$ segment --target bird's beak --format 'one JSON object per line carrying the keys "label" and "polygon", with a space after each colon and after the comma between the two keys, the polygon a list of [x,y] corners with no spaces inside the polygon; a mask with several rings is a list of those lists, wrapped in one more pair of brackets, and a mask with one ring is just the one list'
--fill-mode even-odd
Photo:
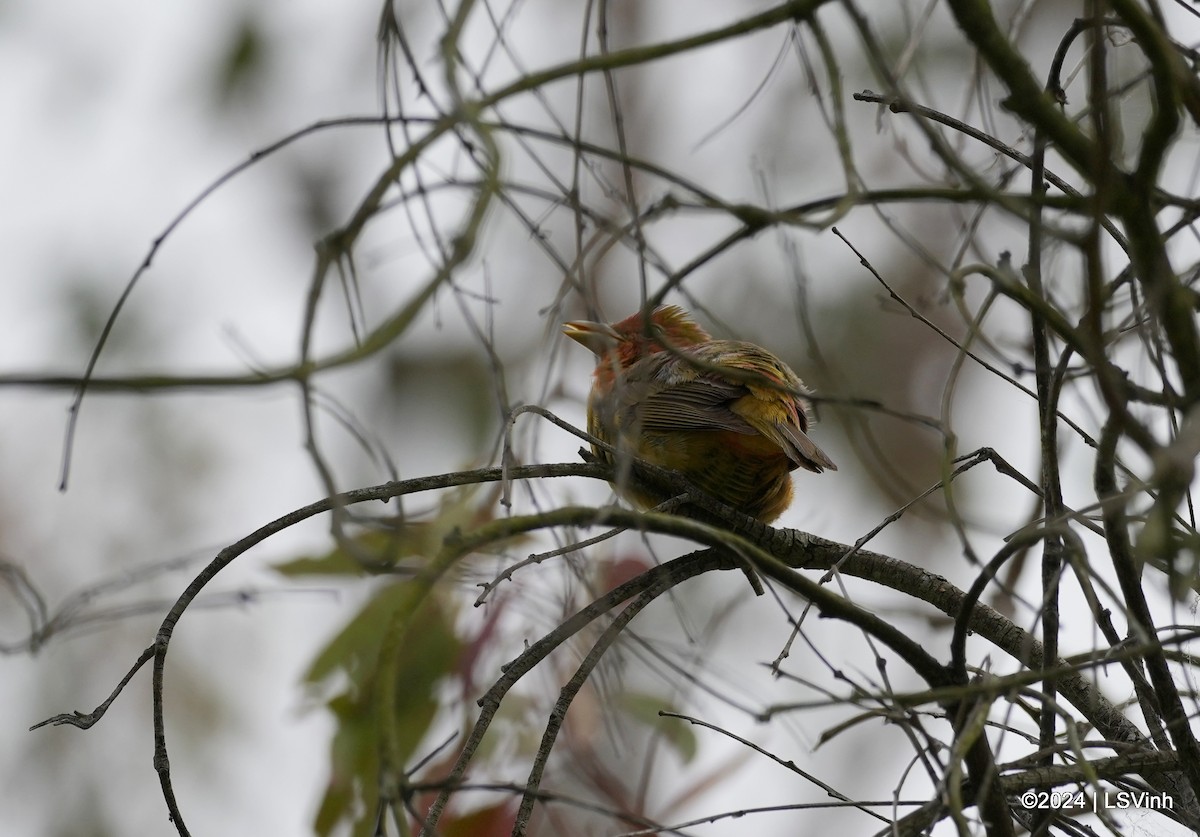
{"label": "bird's beak", "polygon": [[569,321],[564,324],[562,330],[564,334],[576,341],[597,355],[602,355],[617,345],[621,340],[620,334],[610,325],[603,323],[588,321]]}

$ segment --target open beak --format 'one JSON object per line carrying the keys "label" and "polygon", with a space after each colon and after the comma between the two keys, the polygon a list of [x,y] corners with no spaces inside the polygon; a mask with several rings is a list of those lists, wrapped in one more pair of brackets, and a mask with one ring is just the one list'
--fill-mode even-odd
{"label": "open beak", "polygon": [[597,355],[602,355],[617,345],[622,340],[620,335],[610,324],[579,320],[566,322],[563,326],[562,330],[565,335],[576,341]]}

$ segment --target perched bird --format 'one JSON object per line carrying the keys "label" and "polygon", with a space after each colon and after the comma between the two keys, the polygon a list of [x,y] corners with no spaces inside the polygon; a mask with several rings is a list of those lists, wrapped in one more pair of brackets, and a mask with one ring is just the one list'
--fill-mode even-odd
{"label": "perched bird", "polygon": [[[599,356],[588,401],[588,432],[617,449],[628,454],[683,474],[692,484],[725,503],[764,522],[773,522],[791,503],[793,491],[789,472],[799,467],[818,473],[837,468],[807,435],[810,421],[803,383],[781,359],[754,343],[714,339],[678,306],[658,307],[648,319],[640,312],[614,324],[580,321],[567,322],[562,331]],[[668,498],[618,484],[617,493],[645,509]],[[614,462],[613,454],[593,446],[594,453],[603,460]]]}

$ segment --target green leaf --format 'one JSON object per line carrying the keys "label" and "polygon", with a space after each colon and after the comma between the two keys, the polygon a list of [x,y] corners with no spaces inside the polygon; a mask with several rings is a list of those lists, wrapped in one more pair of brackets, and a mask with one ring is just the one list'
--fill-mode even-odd
{"label": "green leaf", "polygon": [[251,99],[258,90],[267,67],[269,44],[258,22],[249,15],[238,22],[236,30],[232,32],[220,65],[216,68],[215,89],[217,101],[226,106],[239,99]]}
{"label": "green leaf", "polygon": [[325,554],[292,559],[272,566],[275,571],[287,577],[322,576],[363,576],[366,566],[395,566],[401,559],[429,554],[432,538],[431,531],[432,523],[418,522],[385,531],[372,531],[361,534],[338,545]]}
{"label": "green leaf", "polygon": [[[426,736],[438,710],[437,690],[441,679],[453,675],[462,644],[453,631],[454,610],[443,598],[410,581],[386,584],[326,646],[307,671],[305,679],[312,685],[330,681],[345,685],[327,704],[338,723],[331,746],[331,779],[314,824],[315,831],[324,837],[342,823],[354,823],[355,832],[368,835],[378,803],[385,724],[384,712],[391,712],[398,759],[410,759]],[[393,706],[379,706],[377,687],[384,638],[399,616],[415,628],[406,632],[396,651],[395,672],[398,686]]]}
{"label": "green leaf", "polygon": [[[400,565],[403,559],[424,558],[438,553],[447,534],[460,529],[469,529],[491,519],[495,499],[489,498],[483,503],[477,501],[478,486],[467,486],[457,491],[446,493],[435,516],[427,520],[407,521],[388,528],[368,531],[344,540],[324,554],[296,558],[274,565],[273,569],[284,576],[294,578],[308,576],[345,576],[360,577],[373,568],[388,568]],[[423,562],[412,561],[413,568],[418,569]],[[510,544],[524,538],[511,538],[505,544]]]}
{"label": "green leaf", "polygon": [[660,716],[660,711],[676,711],[659,696],[634,692],[625,692],[620,695],[618,705],[622,711],[632,719],[645,725],[664,738],[676,751],[685,764],[689,763],[696,755],[698,744],[693,730],[690,724],[680,719]]}
{"label": "green leaf", "polygon": [[378,805],[378,783],[368,783],[361,781],[363,777],[379,775],[379,752],[372,742],[370,724],[363,723],[361,710],[345,696],[329,701],[329,707],[338,721],[331,747],[331,774],[328,788],[317,813],[313,829],[321,836],[327,835],[343,820],[352,821],[356,812],[374,812]]}

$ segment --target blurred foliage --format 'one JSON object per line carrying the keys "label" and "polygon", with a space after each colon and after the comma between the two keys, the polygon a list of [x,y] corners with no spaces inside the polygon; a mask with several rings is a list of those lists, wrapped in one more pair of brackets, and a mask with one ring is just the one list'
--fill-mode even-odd
{"label": "blurred foliage", "polygon": [[[363,814],[379,808],[379,780],[382,767],[379,743],[390,723],[381,713],[393,715],[398,757],[409,758],[426,737],[439,709],[438,690],[443,680],[454,675],[463,646],[454,629],[456,606],[453,599],[405,581],[391,581],[381,586],[344,629],[333,638],[317,656],[304,677],[308,685],[333,695],[326,702],[337,723],[331,747],[331,778],[314,824],[318,835],[328,835],[341,823],[354,823],[354,835],[374,834],[374,818]],[[359,573],[360,563],[340,548],[321,559],[304,559],[281,566],[280,571],[293,577],[313,573],[323,576],[339,572]],[[382,669],[394,665],[397,702],[389,707],[380,705],[377,680]],[[403,641],[396,646],[397,659],[386,664],[381,657],[386,639],[395,629],[397,618],[421,627],[404,632]]]}
{"label": "blurred foliage", "polygon": [[248,12],[236,22],[225,45],[225,52],[220,58],[213,75],[213,94],[218,105],[226,108],[235,104],[252,101],[264,92],[264,78],[267,69],[270,51],[270,43],[257,16]]}
{"label": "blurred foliage", "polygon": [[663,717],[659,713],[666,711],[676,711],[675,707],[665,707],[663,697],[656,695],[627,691],[619,694],[615,705],[630,718],[645,728],[648,734],[661,736],[674,750],[684,764],[691,762],[697,754],[698,742],[692,726],[682,719]]}

